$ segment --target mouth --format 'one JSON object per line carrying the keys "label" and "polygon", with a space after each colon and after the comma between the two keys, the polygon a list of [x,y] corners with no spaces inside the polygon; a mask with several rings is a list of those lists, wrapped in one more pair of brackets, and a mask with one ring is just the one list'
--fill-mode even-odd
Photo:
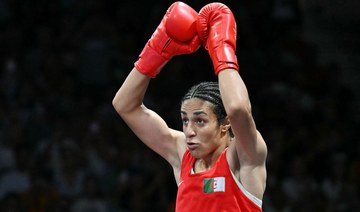
{"label": "mouth", "polygon": [[199,144],[195,143],[187,143],[187,146],[190,151],[192,151],[199,147]]}

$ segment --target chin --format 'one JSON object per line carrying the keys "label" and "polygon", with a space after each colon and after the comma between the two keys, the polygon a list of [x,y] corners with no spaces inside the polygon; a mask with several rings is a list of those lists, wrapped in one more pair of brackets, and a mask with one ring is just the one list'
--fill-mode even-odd
{"label": "chin", "polygon": [[198,150],[189,150],[191,155],[196,158],[198,159],[201,158],[201,155]]}

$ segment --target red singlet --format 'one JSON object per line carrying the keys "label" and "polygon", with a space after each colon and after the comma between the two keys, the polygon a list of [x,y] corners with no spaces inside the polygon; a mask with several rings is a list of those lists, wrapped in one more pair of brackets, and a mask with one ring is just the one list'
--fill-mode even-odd
{"label": "red singlet", "polygon": [[228,165],[226,157],[226,149],[221,155],[211,169],[200,173],[192,173],[193,164],[195,163],[196,159],[192,156],[188,150],[187,150],[183,156],[179,183],[178,188],[176,204],[176,212],[261,212],[262,201],[246,191],[244,187],[240,183],[233,175]]}

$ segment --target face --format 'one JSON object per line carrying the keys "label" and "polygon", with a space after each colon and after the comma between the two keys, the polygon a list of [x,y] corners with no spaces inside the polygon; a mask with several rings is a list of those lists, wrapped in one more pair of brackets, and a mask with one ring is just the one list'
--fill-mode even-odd
{"label": "face", "polygon": [[197,158],[201,158],[207,156],[218,149],[221,145],[221,129],[217,121],[217,117],[213,111],[212,104],[209,102],[205,101],[195,98],[184,101],[181,107],[181,115],[183,126],[183,131],[186,136],[187,147],[192,155]]}

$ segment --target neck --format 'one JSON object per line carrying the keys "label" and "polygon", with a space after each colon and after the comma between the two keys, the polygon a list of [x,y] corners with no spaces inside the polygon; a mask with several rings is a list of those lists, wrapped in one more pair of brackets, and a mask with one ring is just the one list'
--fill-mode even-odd
{"label": "neck", "polygon": [[193,171],[196,173],[206,171],[212,168],[214,164],[218,159],[223,152],[227,147],[228,146],[225,146],[221,148],[220,147],[215,151],[207,156],[202,158],[198,158],[195,162],[193,166]]}

